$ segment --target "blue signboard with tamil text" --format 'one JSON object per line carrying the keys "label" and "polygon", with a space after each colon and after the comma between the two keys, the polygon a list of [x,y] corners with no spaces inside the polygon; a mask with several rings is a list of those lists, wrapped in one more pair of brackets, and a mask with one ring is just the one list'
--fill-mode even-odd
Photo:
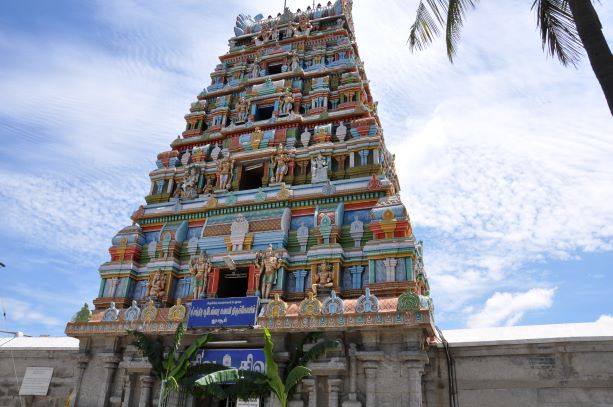
{"label": "blue signboard with tamil text", "polygon": [[195,300],[191,303],[188,318],[188,328],[236,327],[253,326],[256,322],[259,298],[254,296],[252,297],[218,298]]}
{"label": "blue signboard with tamil text", "polygon": [[202,349],[197,352],[194,363],[198,365],[208,363],[212,363],[224,366],[228,368],[235,368],[240,370],[251,371],[265,374],[265,357],[263,349]]}

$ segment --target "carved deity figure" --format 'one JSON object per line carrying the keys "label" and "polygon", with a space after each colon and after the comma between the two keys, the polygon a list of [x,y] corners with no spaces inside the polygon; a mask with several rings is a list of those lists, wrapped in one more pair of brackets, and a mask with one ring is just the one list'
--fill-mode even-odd
{"label": "carved deity figure", "polygon": [[256,257],[256,262],[259,257],[259,264],[256,268],[264,269],[264,274],[262,284],[262,298],[269,298],[271,289],[274,284],[276,284],[277,272],[281,264],[270,243],[269,246],[264,253],[259,253]]}
{"label": "carved deity figure", "polygon": [[199,176],[197,167],[193,166],[188,169],[180,187],[180,198],[185,199],[195,199],[198,195],[198,180]]}
{"label": "carved deity figure", "polygon": [[282,98],[280,112],[281,115],[287,115],[291,114],[293,108],[294,98],[290,89],[288,88],[285,92]]}
{"label": "carved deity figure", "polygon": [[237,104],[237,117],[236,121],[240,123],[240,122],[244,122],[247,120],[249,103],[245,98],[241,98]]}
{"label": "carved deity figure", "polygon": [[151,281],[148,292],[148,297],[158,297],[164,294],[166,283],[166,277],[159,269],[154,275]]}
{"label": "carved deity figure", "polygon": [[251,78],[254,79],[258,77],[259,75],[260,68],[259,63],[255,62],[254,62],[252,66],[251,74]]}
{"label": "carved deity figure", "polygon": [[319,264],[317,268],[316,279],[316,283],[317,287],[328,288],[333,286],[333,279],[331,271],[331,265],[325,262]]}
{"label": "carved deity figure", "polygon": [[263,23],[262,26],[260,33],[255,39],[255,43],[256,45],[260,45],[266,42],[271,39],[273,35],[273,31],[269,23]]}
{"label": "carved deity figure", "polygon": [[288,164],[290,160],[289,154],[285,151],[283,145],[279,144],[276,154],[273,158],[273,160],[275,171],[274,180],[278,183],[282,182],[284,177],[288,171]]}
{"label": "carved deity figure", "polygon": [[312,26],[310,22],[308,17],[306,15],[302,15],[300,18],[298,23],[292,23],[292,27],[294,34],[295,37],[307,36],[309,35],[311,30],[312,30]]}
{"label": "carved deity figure", "polygon": [[314,183],[320,182],[324,182],[328,180],[327,165],[327,160],[323,157],[321,153],[317,153],[319,154],[311,161],[311,182]]}
{"label": "carved deity figure", "polygon": [[232,173],[233,173],[234,161],[229,154],[216,162],[217,169],[216,173],[217,177],[217,189],[229,189],[231,185]]}
{"label": "carved deity figure", "polygon": [[293,72],[298,70],[300,67],[299,59],[298,55],[294,53],[291,57],[290,70],[291,71]]}
{"label": "carved deity figure", "polygon": [[201,252],[198,257],[194,257],[190,260],[189,269],[190,273],[193,277],[194,285],[193,294],[194,292],[194,299],[197,299],[203,297],[207,287],[208,277],[211,268],[211,264],[208,258]]}
{"label": "carved deity figure", "polygon": [[249,231],[249,223],[243,214],[239,214],[236,219],[232,222],[231,227],[230,240],[232,244],[232,251],[238,251],[243,250],[243,246],[244,242],[246,236]]}

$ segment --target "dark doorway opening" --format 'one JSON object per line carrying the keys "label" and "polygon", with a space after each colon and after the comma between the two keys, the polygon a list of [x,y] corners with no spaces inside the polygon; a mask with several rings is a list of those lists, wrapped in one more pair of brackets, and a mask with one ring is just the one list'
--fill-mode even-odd
{"label": "dark doorway opening", "polygon": [[262,120],[267,120],[271,118],[274,110],[274,106],[261,106],[263,107],[258,107],[256,110],[255,120],[257,121]]}
{"label": "dark doorway opening", "polygon": [[264,173],[264,163],[256,163],[258,164],[248,165],[244,166],[241,176],[239,184],[239,190],[244,190],[257,189],[262,187],[262,180]]}
{"label": "dark doorway opening", "polygon": [[269,76],[270,75],[282,73],[282,64],[277,64],[279,65],[274,65],[268,66],[267,72]]}
{"label": "dark doorway opening", "polygon": [[221,272],[217,295],[218,298],[239,297],[245,297],[247,292],[248,282],[248,268],[240,268],[233,271],[227,270]]}

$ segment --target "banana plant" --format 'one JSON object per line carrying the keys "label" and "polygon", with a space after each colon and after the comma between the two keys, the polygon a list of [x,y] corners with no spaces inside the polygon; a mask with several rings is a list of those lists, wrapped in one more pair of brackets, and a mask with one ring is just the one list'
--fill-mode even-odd
{"label": "banana plant", "polygon": [[162,385],[160,393],[160,405],[165,400],[169,390],[178,390],[180,381],[186,376],[190,365],[190,361],[198,350],[208,342],[210,337],[206,334],[196,339],[181,355],[177,355],[180,347],[182,338],[186,330],[184,325],[181,321],[175,331],[172,344],[165,357],[163,343],[158,338],[153,339],[141,332],[136,330],[128,330],[128,332],[135,340],[134,344],[150,362],[152,375],[161,381]]}
{"label": "banana plant", "polygon": [[[274,359],[273,350],[273,344],[270,333],[265,327],[264,329],[265,339],[264,350],[266,366],[266,370],[265,375],[252,372],[247,372],[236,369],[229,369],[221,370],[207,374],[199,379],[195,380],[195,385],[204,387],[213,386],[221,384],[234,382],[239,387],[241,382],[259,383],[276,396],[280,403],[281,407],[286,407],[290,395],[295,386],[304,378],[310,376],[311,370],[300,364],[308,362],[309,358],[314,358],[321,354],[326,349],[324,345],[317,344],[307,352],[303,351],[304,340],[296,349],[291,358],[287,369],[288,373],[284,381],[279,373],[279,369],[277,364]],[[339,345],[337,341],[328,341],[326,346],[331,347],[333,343]],[[307,335],[308,340],[313,340],[314,335]],[[313,351],[316,346],[318,348]]]}

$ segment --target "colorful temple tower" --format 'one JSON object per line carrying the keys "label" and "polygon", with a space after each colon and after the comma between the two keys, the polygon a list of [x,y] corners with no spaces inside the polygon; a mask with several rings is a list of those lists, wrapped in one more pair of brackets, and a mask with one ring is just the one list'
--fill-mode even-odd
{"label": "colorful temple tower", "polygon": [[155,401],[157,385],[125,333],[129,327],[170,338],[178,323],[187,318],[191,301],[206,298],[260,297],[256,329],[215,330],[216,340],[234,349],[261,347],[260,325],[272,331],[281,362],[292,341],[308,332],[320,331],[344,345],[312,365],[313,374],[295,395],[292,406],[360,406],[403,405],[422,406],[422,374],[428,359],[425,347],[435,335],[429,290],[422,257],[422,244],[414,237],[409,216],[398,194],[400,188],[394,165],[394,155],[387,150],[377,109],[356,44],[350,0],[337,0],[334,4],[268,17],[239,15],[228,49],[211,75],[211,83],[196,98],[185,117],[186,128],[157,159],[157,167],[150,174],[152,189],[132,218],[133,224],[122,229],[112,240],[111,259],[100,267],[101,282],[93,313],[84,307],[66,329],[67,334],[81,339],[77,405],[146,406]]}

